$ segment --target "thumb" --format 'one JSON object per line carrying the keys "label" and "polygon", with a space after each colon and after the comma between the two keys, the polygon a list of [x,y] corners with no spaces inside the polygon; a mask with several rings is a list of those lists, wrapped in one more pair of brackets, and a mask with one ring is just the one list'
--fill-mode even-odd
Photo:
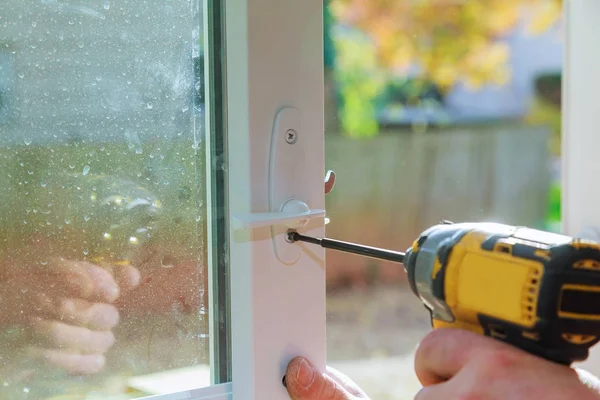
{"label": "thumb", "polygon": [[301,357],[297,357],[290,362],[287,368],[285,377],[283,382],[293,400],[351,400],[355,398],[332,378],[326,374],[318,371],[305,359]]}

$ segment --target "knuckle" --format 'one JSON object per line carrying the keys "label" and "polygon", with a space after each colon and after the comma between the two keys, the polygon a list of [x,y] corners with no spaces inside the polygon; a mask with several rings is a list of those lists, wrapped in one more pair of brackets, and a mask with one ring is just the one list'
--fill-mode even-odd
{"label": "knuckle", "polygon": [[111,329],[118,325],[118,324],[120,320],[120,315],[118,310],[115,306],[107,304],[106,306],[105,304],[105,309],[101,316],[105,323],[108,328]]}
{"label": "knuckle", "polygon": [[80,319],[87,325],[97,330],[108,330],[113,328],[119,323],[120,317],[118,309],[114,305],[110,304],[97,303],[90,306],[82,315]]}
{"label": "knuckle", "polygon": [[45,322],[46,327],[45,332],[40,332],[45,335],[46,333],[49,344],[53,346],[61,347],[65,346],[65,337],[62,327],[57,321]]}
{"label": "knuckle", "polygon": [[419,365],[425,361],[434,358],[440,358],[438,354],[444,354],[449,351],[449,344],[454,341],[457,341],[460,337],[461,332],[457,329],[443,328],[436,329],[427,334],[420,343],[415,354],[415,363]]}
{"label": "knuckle", "polygon": [[113,331],[95,332],[87,329],[87,339],[86,341],[88,345],[86,350],[89,352],[99,352],[103,353],[108,351],[109,349],[113,347],[116,341]]}
{"label": "knuckle", "polygon": [[443,337],[444,332],[440,329],[432,331],[425,336],[419,344],[416,353],[416,359],[427,359],[434,352],[442,345]]}
{"label": "knuckle", "polygon": [[61,320],[65,320],[70,321],[74,319],[74,306],[73,301],[72,301],[68,299],[60,299],[58,302],[58,314]]}
{"label": "knuckle", "polygon": [[504,371],[510,370],[522,363],[522,361],[518,355],[512,349],[506,348],[498,348],[490,351],[486,356],[486,361],[487,362],[483,363],[489,367],[485,369]]}

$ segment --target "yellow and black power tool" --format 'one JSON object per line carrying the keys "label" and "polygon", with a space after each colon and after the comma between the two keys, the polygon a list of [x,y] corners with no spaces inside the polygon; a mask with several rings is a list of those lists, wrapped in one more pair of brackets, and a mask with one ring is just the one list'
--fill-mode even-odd
{"label": "yellow and black power tool", "polygon": [[528,228],[492,223],[453,223],[445,222],[425,230],[405,253],[364,246],[325,238],[321,239],[304,236],[292,231],[288,232],[289,240],[317,244],[323,247],[370,257],[403,263],[413,292],[419,297],[430,312],[434,328],[448,327],[469,330],[506,342],[532,354],[566,365],[587,359],[590,347],[600,341],[600,244],[585,240]]}

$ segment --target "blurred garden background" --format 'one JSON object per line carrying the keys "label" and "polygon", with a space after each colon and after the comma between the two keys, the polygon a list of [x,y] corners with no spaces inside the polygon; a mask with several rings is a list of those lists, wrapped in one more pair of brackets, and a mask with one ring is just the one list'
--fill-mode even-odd
{"label": "blurred garden background", "polygon": [[[325,27],[324,38],[326,90],[326,166],[337,173],[336,188],[327,197],[328,237],[404,251],[420,232],[443,219],[459,222],[488,220],[554,231],[560,231],[560,164],[562,41],[562,2],[558,0],[424,0],[420,1],[358,0],[326,0],[324,4]],[[395,264],[327,251],[328,304],[328,355],[330,361],[359,382],[374,399],[410,398],[419,387],[412,371],[412,354],[419,340],[430,330],[429,315],[408,289],[403,269]]]}

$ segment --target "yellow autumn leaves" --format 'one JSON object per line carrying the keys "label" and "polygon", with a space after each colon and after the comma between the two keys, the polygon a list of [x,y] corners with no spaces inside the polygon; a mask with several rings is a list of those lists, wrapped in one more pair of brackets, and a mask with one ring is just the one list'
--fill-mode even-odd
{"label": "yellow autumn leaves", "polygon": [[331,0],[331,10],[337,20],[355,27],[366,33],[372,42],[379,67],[403,74],[413,65],[419,66],[421,74],[445,89],[450,88],[459,77],[475,88],[487,83],[504,84],[510,79],[510,72],[506,67],[510,55],[507,46],[497,40],[521,23],[526,24],[527,31],[533,34],[543,32],[554,24],[561,16],[563,0]]}

